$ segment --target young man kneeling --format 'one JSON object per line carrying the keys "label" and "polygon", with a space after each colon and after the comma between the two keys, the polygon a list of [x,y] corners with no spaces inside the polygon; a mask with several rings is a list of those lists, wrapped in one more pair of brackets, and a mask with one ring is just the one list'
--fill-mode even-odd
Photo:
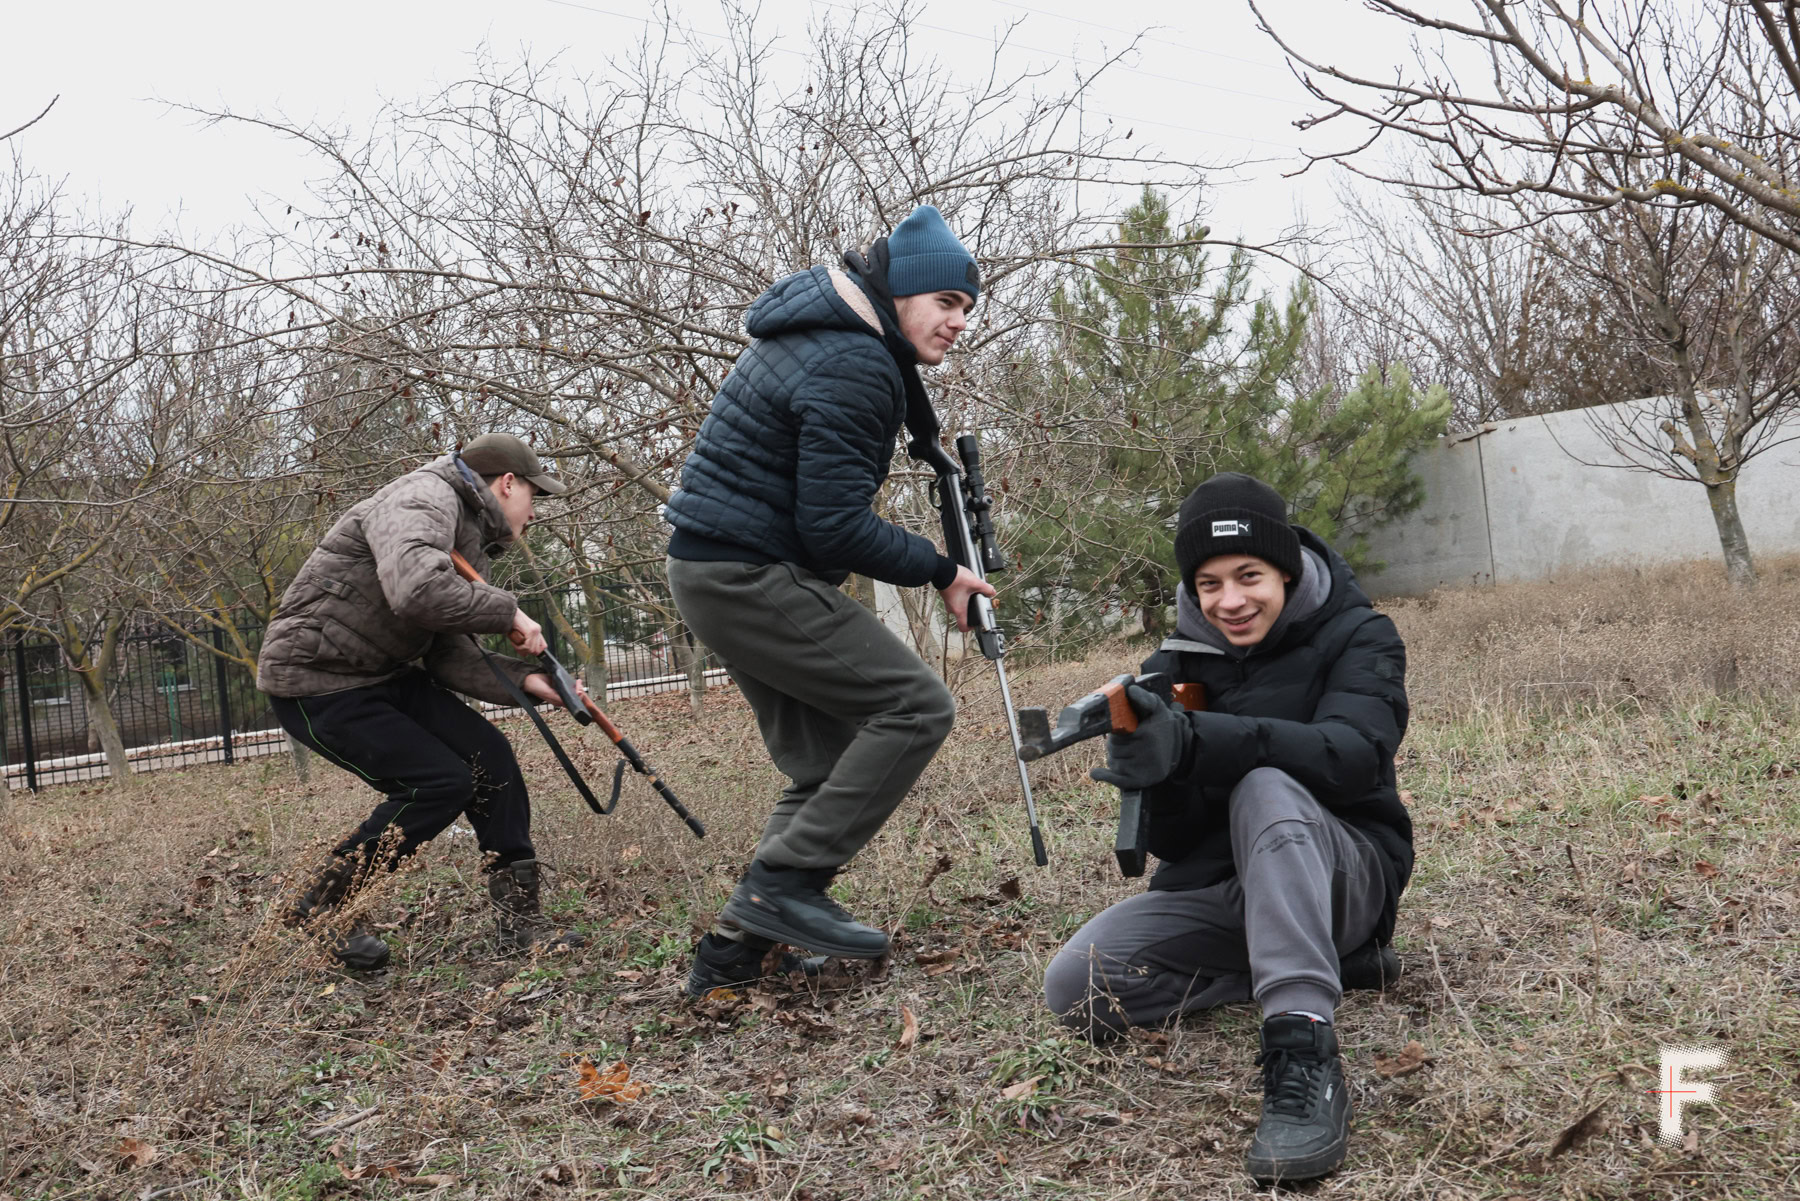
{"label": "young man kneeling", "polygon": [[1204,1008],[1254,997],[1262,1006],[1263,1113],[1247,1157],[1250,1174],[1262,1182],[1306,1180],[1333,1172],[1345,1159],[1350,1107],[1332,1018],[1345,987],[1380,987],[1398,975],[1398,962],[1387,944],[1413,860],[1410,820],[1396,790],[1394,756],[1408,722],[1403,644],[1392,621],[1374,611],[1344,560],[1311,532],[1287,524],[1285,502],[1267,483],[1228,472],[1201,483],[1182,504],[1175,547],[1181,574],[1177,632],[1142,667],[1203,689],[1204,709],[1171,708],[1142,688],[1128,690],[1141,721],[1135,733],[1110,737],[1107,764],[1092,775],[1123,789],[1146,790],[1151,816],[1149,848],[1162,862],[1146,893],[1118,903],[1089,921],[1053,959],[1044,981],[1047,1001],[1066,1024],[1097,1040]]}

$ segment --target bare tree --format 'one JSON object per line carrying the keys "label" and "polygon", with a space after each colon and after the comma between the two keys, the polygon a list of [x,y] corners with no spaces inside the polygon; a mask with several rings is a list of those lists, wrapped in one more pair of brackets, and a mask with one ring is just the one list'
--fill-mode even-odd
{"label": "bare tree", "polygon": [[[1698,6],[1655,0],[1569,5],[1556,0],[1468,0],[1476,23],[1458,23],[1391,0],[1372,0],[1368,8],[1414,31],[1418,74],[1381,82],[1308,55],[1280,34],[1273,34],[1329,111],[1301,125],[1361,120],[1367,133],[1334,159],[1357,173],[1468,213],[1472,197],[1485,202],[1475,234],[1552,261],[1556,286],[1605,303],[1609,320],[1622,320],[1664,387],[1663,403],[1623,410],[1603,431],[1628,465],[1704,484],[1730,575],[1738,585],[1754,581],[1754,564],[1735,501],[1737,476],[1750,457],[1782,441],[1781,424],[1800,398],[1788,331],[1800,301],[1792,283],[1800,236],[1793,135],[1800,112],[1800,37],[1792,6],[1749,0]],[[1391,134],[1425,151],[1414,170],[1371,166],[1363,152]]]}
{"label": "bare tree", "polygon": [[[281,212],[261,244],[206,255],[273,318],[263,332],[299,392],[306,429],[295,449],[300,465],[341,491],[495,426],[531,436],[580,490],[579,521],[569,521],[547,575],[584,584],[661,554],[659,512],[719,384],[748,340],[741,323],[748,303],[778,277],[869,241],[922,201],[937,204],[984,264],[984,299],[965,351],[933,380],[947,428],[982,426],[1016,438],[1037,427],[1007,365],[1049,340],[1050,299],[1065,276],[1113,244],[1112,225],[1073,210],[1074,183],[1128,197],[1147,182],[1190,193],[1201,169],[1141,150],[1129,130],[1078,130],[1078,95],[1046,93],[1035,75],[959,79],[918,58],[907,13],[865,12],[812,30],[810,56],[797,64],[775,58],[746,10],[732,10],[725,44],[702,43],[668,21],[604,78],[562,83],[543,66],[493,64],[421,104],[394,107],[367,138],[253,115],[209,114],[261,125],[317,154],[330,172],[305,211]],[[925,531],[936,523],[916,476],[897,473],[893,512]]]}

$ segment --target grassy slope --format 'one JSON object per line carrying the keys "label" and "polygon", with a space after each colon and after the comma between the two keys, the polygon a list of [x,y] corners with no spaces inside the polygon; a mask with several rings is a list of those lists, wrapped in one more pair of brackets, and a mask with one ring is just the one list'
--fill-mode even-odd
{"label": "grassy slope", "polygon": [[[303,790],[281,760],[158,774],[132,789],[67,787],[13,802],[0,885],[0,1196],[136,1197],[181,1184],[180,1198],[442,1195],[446,1197],[1232,1197],[1252,1194],[1240,1158],[1258,1109],[1254,1009],[1235,1006],[1105,1051],[1067,1041],[1040,1007],[1041,969],[1061,939],[1099,907],[1133,891],[1110,867],[1111,797],[1084,778],[1097,748],[1044,763],[1035,773],[1054,864],[1033,869],[990,675],[970,674],[958,730],[895,825],[860,859],[839,890],[851,908],[898,930],[892,965],[816,995],[786,990],[689,1008],[677,999],[691,938],[728,892],[777,783],[739,697],[715,693],[697,724],[679,697],[619,703],[614,714],[714,831],[698,844],[638,785],[612,819],[587,815],[521,722],[556,911],[595,936],[587,950],[523,963],[492,954],[470,837],[443,838],[370,901],[397,949],[393,968],[373,981],[342,975],[266,918],[288,875],[365,810],[367,794],[327,767]],[[1793,935],[1800,894],[1800,703],[1777,694],[1714,695],[1672,675],[1646,692],[1647,627],[1735,643],[1692,652],[1691,677],[1732,653],[1743,688],[1766,657],[1752,630],[1701,631],[1666,592],[1635,609],[1601,586],[1586,609],[1552,597],[1443,599],[1397,611],[1413,647],[1416,716],[1400,770],[1418,821],[1419,865],[1397,932],[1407,975],[1388,995],[1352,994],[1339,1014],[1358,1111],[1350,1166],[1311,1193],[1337,1197],[1778,1198],[1800,1194],[1800,971]],[[1658,1044],[1706,1040],[1729,1050],[1717,1107],[1689,1109],[1694,1147],[1654,1144]],[[1018,700],[1055,706],[1135,659],[1118,647],[1088,662],[1017,671]],[[576,1063],[626,1060],[650,1093],[627,1106],[579,1100]],[[1416,1038],[1436,1062],[1390,1079],[1374,1063]],[[610,769],[609,747],[590,734],[580,750],[594,778]],[[1553,1154],[1560,1135],[1595,1110],[1572,1149]],[[373,1107],[377,1112],[341,1133],[318,1127]],[[917,1045],[898,1050],[906,1010],[918,1020]]]}

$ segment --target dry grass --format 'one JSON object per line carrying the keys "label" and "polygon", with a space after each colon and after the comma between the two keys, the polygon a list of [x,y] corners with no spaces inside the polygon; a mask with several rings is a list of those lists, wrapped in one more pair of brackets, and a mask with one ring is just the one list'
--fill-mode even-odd
{"label": "dry grass", "polygon": [[1440,592],[1388,606],[1409,642],[1409,688],[1416,707],[1460,713],[1483,707],[1576,709],[1633,702],[1661,705],[1706,693],[1788,695],[1800,677],[1800,558],[1762,561],[1760,586],[1748,602],[1733,596],[1721,566],[1694,564],[1594,572],[1562,581],[1507,585],[1476,592]]}
{"label": "dry grass", "polygon": [[[727,893],[776,784],[739,697],[716,693],[698,724],[677,697],[619,703],[614,713],[714,832],[697,844],[641,785],[611,819],[588,816],[521,722],[511,731],[529,756],[554,910],[596,937],[589,949],[527,963],[494,955],[470,838],[444,837],[372,902],[397,948],[392,968],[376,980],[331,971],[303,939],[268,922],[270,905],[311,851],[362,815],[368,794],[325,768],[302,790],[280,760],[156,775],[126,795],[101,786],[59,788],[14,804],[0,913],[0,1196],[74,1198],[560,1197],[973,1198],[1227,1198],[1253,1195],[1240,1159],[1257,1111],[1254,1009],[1234,1006],[1106,1051],[1069,1042],[1040,1008],[1041,970],[1060,940],[1095,909],[1132,891],[1110,868],[1111,797],[1084,778],[1097,749],[1046,762],[1035,772],[1054,864],[1033,870],[990,677],[970,672],[958,730],[908,807],[843,881],[847,903],[897,930],[893,963],[815,994],[786,991],[693,1009],[678,1000],[690,940]],[[1387,995],[1353,994],[1339,1012],[1358,1112],[1350,1166],[1307,1193],[1344,1198],[1780,1198],[1800,1195],[1796,917],[1800,907],[1800,706],[1782,685],[1795,631],[1773,614],[1781,586],[1758,596],[1768,616],[1720,619],[1719,598],[1671,576],[1633,594],[1606,584],[1440,598],[1396,610],[1412,642],[1416,714],[1400,774],[1413,795],[1421,858],[1397,934],[1408,975]],[[1653,1144],[1658,1044],[1712,1039],[1729,1048],[1717,1107],[1689,1110],[1692,1150]],[[1056,705],[1138,657],[1123,646],[1084,663],[1020,671],[1018,701]],[[579,1099],[576,1064],[627,1061],[651,1091],[631,1106]],[[1415,1074],[1383,1078],[1373,1064],[1416,1038],[1436,1060]],[[1737,691],[1712,695],[1704,664],[1723,646],[1739,652]],[[1550,666],[1585,675],[1594,704],[1540,687]],[[1560,1134],[1597,1109],[1578,1145],[1553,1155]],[[593,776],[610,769],[609,747],[582,739]],[[917,1045],[900,1049],[903,1008],[918,1019]]]}

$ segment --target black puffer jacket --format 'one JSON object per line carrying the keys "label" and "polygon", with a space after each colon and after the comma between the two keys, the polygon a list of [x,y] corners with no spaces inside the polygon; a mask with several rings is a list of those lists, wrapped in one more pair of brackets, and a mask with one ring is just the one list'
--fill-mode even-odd
{"label": "black puffer jacket", "polygon": [[1235,785],[1254,768],[1273,767],[1289,773],[1339,818],[1370,837],[1382,853],[1388,900],[1376,935],[1385,942],[1391,935],[1397,900],[1412,872],[1412,823],[1397,791],[1394,758],[1407,726],[1409,710],[1404,687],[1405,649],[1392,620],[1374,610],[1344,560],[1309,531],[1297,528],[1302,544],[1328,565],[1331,591],[1321,606],[1242,658],[1193,639],[1172,638],[1142,664],[1144,672],[1167,672],[1177,681],[1204,685],[1207,710],[1187,714],[1195,733],[1192,750],[1175,777],[1152,790],[1149,850],[1163,861],[1151,882],[1152,889],[1177,890],[1204,887],[1233,875],[1227,799]]}
{"label": "black puffer jacket", "polygon": [[668,503],[665,516],[676,529],[668,553],[682,559],[796,563],[836,584],[853,571],[904,587],[925,584],[939,574],[941,558],[930,541],[878,517],[870,506],[888,471],[906,409],[902,369],[883,343],[881,322],[872,302],[846,270],[817,266],[778,281],[750,306],[745,325],[755,340],[740,356],[716,396],[682,471],[681,486]]}

